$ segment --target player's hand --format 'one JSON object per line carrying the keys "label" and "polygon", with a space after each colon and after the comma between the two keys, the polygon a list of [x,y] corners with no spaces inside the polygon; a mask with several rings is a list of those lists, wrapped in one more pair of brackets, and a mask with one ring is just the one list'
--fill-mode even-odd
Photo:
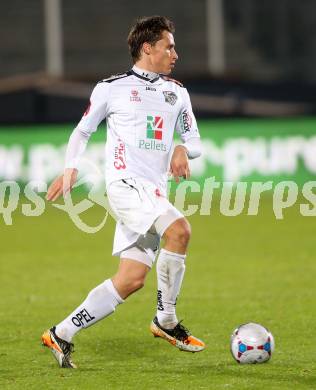
{"label": "player's hand", "polygon": [[77,179],[77,176],[78,170],[74,168],[66,168],[64,174],[62,175],[57,177],[49,187],[47,192],[46,199],[50,201],[55,201],[63,194],[65,197],[69,191],[70,192]]}
{"label": "player's hand", "polygon": [[172,174],[176,182],[179,183],[181,177],[188,179],[190,176],[189,159],[188,161],[187,151],[185,147],[181,145],[177,145],[174,150],[171,160],[170,165],[170,174]]}

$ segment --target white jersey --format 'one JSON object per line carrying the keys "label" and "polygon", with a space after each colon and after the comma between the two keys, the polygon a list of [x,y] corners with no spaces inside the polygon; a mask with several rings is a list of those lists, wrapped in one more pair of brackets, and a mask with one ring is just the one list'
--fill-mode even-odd
{"label": "white jersey", "polygon": [[[107,185],[116,180],[137,177],[141,177],[153,182],[160,190],[165,190],[167,179],[168,166],[173,149],[174,129],[178,132],[184,144],[191,138],[199,136],[196,120],[193,113],[189,96],[187,90],[175,81],[156,74],[154,78],[149,78],[136,72],[139,68],[134,67],[131,71],[100,81],[93,90],[90,101],[90,105],[75,130],[87,138],[95,131],[102,120],[106,118],[107,123],[106,162],[106,172],[105,176]],[[80,152],[79,145],[73,152],[70,139],[66,159],[66,167],[74,167],[77,156]]]}

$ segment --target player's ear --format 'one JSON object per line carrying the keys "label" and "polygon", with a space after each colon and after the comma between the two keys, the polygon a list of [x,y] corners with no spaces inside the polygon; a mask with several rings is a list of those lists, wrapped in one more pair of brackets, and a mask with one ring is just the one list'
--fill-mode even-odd
{"label": "player's ear", "polygon": [[149,55],[151,53],[151,49],[152,47],[150,43],[146,42],[143,44],[143,52],[147,55]]}

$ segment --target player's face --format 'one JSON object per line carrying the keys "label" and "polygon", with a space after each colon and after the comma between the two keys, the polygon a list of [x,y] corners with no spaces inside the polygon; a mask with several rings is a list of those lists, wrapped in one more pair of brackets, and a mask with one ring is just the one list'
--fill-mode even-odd
{"label": "player's face", "polygon": [[150,58],[151,60],[152,70],[157,73],[167,74],[171,73],[172,69],[173,69],[178,58],[178,56],[175,50],[175,44],[173,34],[165,30],[162,34],[162,38],[154,44],[151,48]]}

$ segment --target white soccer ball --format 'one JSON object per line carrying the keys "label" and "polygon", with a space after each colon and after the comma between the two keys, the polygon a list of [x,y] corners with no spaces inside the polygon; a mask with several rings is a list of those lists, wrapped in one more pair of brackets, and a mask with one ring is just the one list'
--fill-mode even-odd
{"label": "white soccer ball", "polygon": [[231,337],[231,352],[234,358],[238,363],[245,364],[250,364],[267,362],[270,358],[274,350],[275,345],[273,336],[270,331],[261,325],[256,323],[248,323],[239,326],[233,333]]}

